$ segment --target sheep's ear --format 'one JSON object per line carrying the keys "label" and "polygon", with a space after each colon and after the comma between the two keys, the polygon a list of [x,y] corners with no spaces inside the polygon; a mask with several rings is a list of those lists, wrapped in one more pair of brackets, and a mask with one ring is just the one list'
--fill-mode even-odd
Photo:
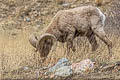
{"label": "sheep's ear", "polygon": [[36,43],[37,45],[38,39],[37,34],[33,33],[35,34],[31,34],[29,38],[29,41],[32,46],[36,48]]}
{"label": "sheep's ear", "polygon": [[52,47],[56,42],[57,41],[55,36],[51,34],[47,33],[46,33],[42,35],[41,35],[38,41],[37,45],[37,49],[39,52],[41,57],[47,57],[47,56],[50,52],[52,48]]}

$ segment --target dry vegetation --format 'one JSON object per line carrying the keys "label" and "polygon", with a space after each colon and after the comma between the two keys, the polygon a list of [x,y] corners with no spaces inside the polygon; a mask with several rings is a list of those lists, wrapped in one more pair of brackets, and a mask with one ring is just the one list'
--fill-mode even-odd
{"label": "dry vegetation", "polygon": [[[35,78],[36,76],[35,70],[41,66],[40,57],[39,58],[40,54],[35,52],[33,47],[29,44],[28,38],[31,33],[40,31],[49,24],[50,21],[57,11],[64,9],[73,8],[79,6],[91,4],[94,5],[94,0],[3,0],[1,1],[0,2],[0,50],[0,75],[1,79],[20,79],[31,78]],[[113,2],[107,3],[103,5],[99,6],[99,7],[105,14],[107,16],[107,20],[105,30],[108,35],[112,41],[113,43],[113,57],[111,57],[109,61],[108,58],[109,56],[107,48],[103,42],[99,40],[98,41],[100,45],[100,47],[94,52],[91,51],[91,47],[88,43],[87,39],[83,37],[78,39],[73,43],[77,43],[77,50],[74,54],[73,52],[69,53],[69,56],[65,56],[66,52],[66,49],[64,44],[59,43],[57,47],[56,51],[50,53],[47,60],[41,65],[43,66],[47,66],[51,64],[54,64],[59,59],[63,57],[67,57],[70,61],[76,62],[74,61],[79,61],[83,59],[88,58],[92,59],[100,63],[106,63],[110,62],[119,61],[120,59],[120,29],[120,16],[119,12],[120,6],[119,0],[114,0]],[[25,72],[24,71],[24,67],[29,67],[32,69]],[[98,1],[100,0],[95,0]],[[65,3],[64,5],[62,4]],[[76,80],[78,79],[73,79]]]}

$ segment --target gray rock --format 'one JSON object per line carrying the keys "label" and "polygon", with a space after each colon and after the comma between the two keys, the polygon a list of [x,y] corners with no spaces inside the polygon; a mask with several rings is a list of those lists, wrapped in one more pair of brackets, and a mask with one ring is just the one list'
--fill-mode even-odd
{"label": "gray rock", "polygon": [[70,7],[70,4],[69,3],[65,3],[61,5],[64,7]]}
{"label": "gray rock", "polygon": [[49,69],[49,72],[54,72],[59,68],[63,67],[64,66],[69,66],[70,65],[70,61],[69,63],[68,59],[64,58],[61,58],[54,66]]}
{"label": "gray rock", "polygon": [[28,22],[30,22],[30,18],[27,17],[26,20]]}
{"label": "gray rock", "polygon": [[63,77],[70,76],[72,74],[72,70],[70,66],[64,66],[62,67],[57,69],[55,73],[55,76],[59,76]]}

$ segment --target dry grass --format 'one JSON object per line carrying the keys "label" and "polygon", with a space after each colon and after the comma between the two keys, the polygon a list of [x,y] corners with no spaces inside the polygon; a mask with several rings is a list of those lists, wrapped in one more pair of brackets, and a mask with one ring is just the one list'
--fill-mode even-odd
{"label": "dry grass", "polygon": [[[31,29],[31,26],[28,26],[23,25],[21,26],[26,28],[24,28],[18,32],[17,31],[17,35],[13,35],[9,34],[8,33],[7,31],[3,32],[1,32],[1,27],[0,30],[0,72],[3,74],[0,74],[0,77],[7,78],[16,78],[16,79],[20,78],[20,79],[27,76],[30,77],[34,77],[35,75],[34,67],[35,68],[37,68],[41,66],[41,61],[39,53],[37,53],[35,52],[33,47],[29,44],[28,39],[29,35],[34,31],[32,27]],[[48,66],[48,65],[56,63],[60,58],[65,57],[69,59],[69,60],[73,62],[80,61],[80,60],[88,58],[93,59],[98,62],[102,63],[107,62],[111,62],[120,60],[120,37],[117,36],[119,35],[113,34],[112,35],[110,38],[112,40],[113,44],[113,57],[110,58],[110,60],[108,60],[109,55],[108,52],[106,45],[101,41],[98,39],[97,39],[100,46],[97,50],[98,51],[93,52],[91,51],[91,47],[89,43],[86,38],[80,38],[78,42],[74,42],[77,43],[77,50],[74,54],[73,52],[69,53],[66,52],[66,48],[64,44],[58,43],[58,45],[56,51],[52,52],[48,55],[48,57],[44,63],[43,62],[43,66]],[[26,74],[23,72],[22,72],[18,74],[14,73],[11,72],[18,71],[18,72],[23,70],[20,70],[27,66],[30,67],[33,69],[33,70]],[[42,26],[46,26],[46,23],[49,23],[53,15],[49,14],[48,15],[42,16],[41,17],[46,20],[44,25]],[[19,0],[8,0],[6,3],[6,4],[10,2],[17,5],[18,4],[24,3],[23,2],[23,0],[20,1],[20,3],[19,3]],[[50,12],[52,8],[56,7],[57,6],[54,6],[50,8]],[[58,9],[54,9],[55,11],[53,12],[57,12]],[[20,12],[18,7],[18,9],[18,15]],[[79,2],[81,0],[74,0]],[[19,9],[22,11],[22,8]],[[11,30],[8,31],[11,33]],[[72,1],[72,0],[68,0],[68,1]],[[93,1],[93,0],[89,0],[91,1]],[[17,1],[18,1],[18,3],[16,3]],[[7,0],[3,0],[6,1],[7,1]],[[31,0],[33,1],[35,0]],[[57,1],[59,0],[55,0]],[[67,55],[68,53],[68,57]],[[17,15],[17,12],[16,13]],[[14,30],[13,31],[14,33]]]}
{"label": "dry grass", "polygon": [[[28,39],[29,36],[32,31],[31,29],[27,28],[24,29],[17,34],[19,35],[13,36],[5,33],[1,34],[0,35],[0,51],[1,59],[0,57],[2,63],[0,67],[1,67],[0,70],[1,68],[4,72],[8,72],[7,73],[5,76],[8,76],[8,73],[12,71],[15,70],[22,68],[27,66],[35,68],[41,66],[40,56],[39,53],[34,52],[34,48],[29,44]],[[99,40],[98,41],[100,45],[100,47],[96,50],[98,51],[92,52],[91,49],[90,45],[86,38],[79,39],[78,44],[77,50],[74,54],[73,52],[67,54],[69,55],[67,57],[66,53],[67,55],[66,49],[64,44],[58,43],[58,45],[56,51],[52,52],[49,54],[47,59],[43,64],[44,66],[48,66],[48,65],[56,63],[58,59],[63,58],[61,57],[66,57],[71,61],[76,62],[74,61],[79,61],[86,58],[94,59],[95,61],[102,62],[109,62],[116,61],[120,59],[120,45],[117,43],[120,43],[120,39],[116,37],[118,36],[117,35],[113,35],[111,38],[112,42],[114,43],[113,50],[113,57],[115,58],[111,58],[109,61],[108,58],[109,56],[107,48],[103,42]],[[22,77],[22,74],[21,75]]]}

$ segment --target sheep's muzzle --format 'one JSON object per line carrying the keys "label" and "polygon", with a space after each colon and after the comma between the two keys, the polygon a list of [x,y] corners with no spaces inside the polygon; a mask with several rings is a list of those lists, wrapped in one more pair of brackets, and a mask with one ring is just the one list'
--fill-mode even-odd
{"label": "sheep's muzzle", "polygon": [[57,41],[55,36],[51,34],[47,33],[46,33],[42,35],[41,35],[38,41],[37,45],[37,49],[39,52],[41,57],[47,57],[51,50],[53,46],[56,42]]}

